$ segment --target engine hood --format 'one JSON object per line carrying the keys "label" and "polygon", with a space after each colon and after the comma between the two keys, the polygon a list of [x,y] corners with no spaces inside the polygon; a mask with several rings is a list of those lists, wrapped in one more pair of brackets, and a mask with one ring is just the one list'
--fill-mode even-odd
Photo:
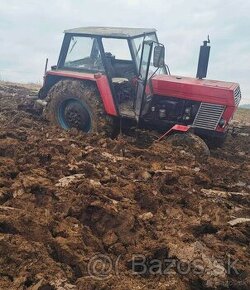
{"label": "engine hood", "polygon": [[228,106],[237,106],[241,97],[239,95],[239,100],[236,100],[236,95],[239,84],[231,82],[218,81],[214,80],[199,79],[187,77],[168,75],[157,75],[152,78],[152,83],[153,91],[155,95],[169,96],[185,99],[210,103],[218,104]]}

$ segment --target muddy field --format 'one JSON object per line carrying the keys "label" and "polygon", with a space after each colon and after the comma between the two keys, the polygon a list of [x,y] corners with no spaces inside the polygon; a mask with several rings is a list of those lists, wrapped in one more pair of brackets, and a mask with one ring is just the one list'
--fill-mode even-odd
{"label": "muddy field", "polygon": [[182,148],[173,148],[165,142],[155,143],[144,149],[133,145],[133,139],[123,136],[114,141],[103,136],[87,135],[74,130],[67,132],[51,126],[29,104],[29,100],[24,101],[25,97],[36,93],[37,87],[0,83],[0,289],[28,289],[32,290],[69,289],[95,290],[118,289],[156,289],[177,290],[222,289],[245,290],[250,289],[250,254],[249,250],[250,232],[250,198],[250,158],[249,153],[250,111],[240,110],[234,123],[237,128],[226,142],[224,148],[212,151],[208,160],[201,161]]}

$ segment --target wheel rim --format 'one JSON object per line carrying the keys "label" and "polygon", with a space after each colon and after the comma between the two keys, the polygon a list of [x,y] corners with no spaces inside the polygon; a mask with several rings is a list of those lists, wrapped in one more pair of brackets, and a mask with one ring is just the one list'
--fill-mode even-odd
{"label": "wheel rim", "polygon": [[63,101],[58,108],[57,117],[59,125],[64,129],[76,128],[84,132],[89,132],[91,129],[91,114],[89,109],[87,105],[82,101],[75,99],[69,99],[64,101]]}

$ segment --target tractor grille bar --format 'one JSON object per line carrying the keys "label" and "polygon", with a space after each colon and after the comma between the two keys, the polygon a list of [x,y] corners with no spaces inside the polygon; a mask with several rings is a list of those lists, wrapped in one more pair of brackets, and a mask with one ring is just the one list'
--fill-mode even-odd
{"label": "tractor grille bar", "polygon": [[235,105],[238,106],[240,102],[241,98],[241,93],[239,85],[235,90],[234,93],[234,97]]}
{"label": "tractor grille bar", "polygon": [[218,124],[225,109],[225,107],[221,105],[206,103],[201,103],[201,104],[198,111],[192,126],[194,127],[201,128],[209,130],[215,130]]}

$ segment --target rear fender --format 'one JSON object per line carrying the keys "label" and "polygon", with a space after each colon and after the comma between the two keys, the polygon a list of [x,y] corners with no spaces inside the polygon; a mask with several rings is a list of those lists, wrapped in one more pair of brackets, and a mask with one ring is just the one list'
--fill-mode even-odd
{"label": "rear fender", "polygon": [[44,76],[44,80],[42,88],[39,90],[38,94],[38,98],[40,99],[44,99],[46,98],[49,91],[56,83],[65,78],[61,76],[56,76],[47,74]]}
{"label": "rear fender", "polygon": [[111,90],[109,84],[107,77],[105,75],[99,74],[82,73],[61,71],[48,71],[44,79],[44,83],[37,96],[41,99],[45,99],[50,89],[58,82],[65,79],[69,79],[76,80],[76,79],[84,81],[90,84],[90,83],[94,84],[97,88],[100,94],[103,104],[105,110],[107,114],[114,116],[118,116]]}
{"label": "rear fender", "polygon": [[44,81],[43,86],[39,92],[38,96],[41,100],[46,98],[49,91],[55,84],[62,80],[67,79],[73,79],[71,80],[77,79],[81,80],[86,81],[89,83],[94,83],[95,81],[94,74],[86,73],[81,73],[68,71],[56,70],[52,70],[47,72],[44,78]]}

